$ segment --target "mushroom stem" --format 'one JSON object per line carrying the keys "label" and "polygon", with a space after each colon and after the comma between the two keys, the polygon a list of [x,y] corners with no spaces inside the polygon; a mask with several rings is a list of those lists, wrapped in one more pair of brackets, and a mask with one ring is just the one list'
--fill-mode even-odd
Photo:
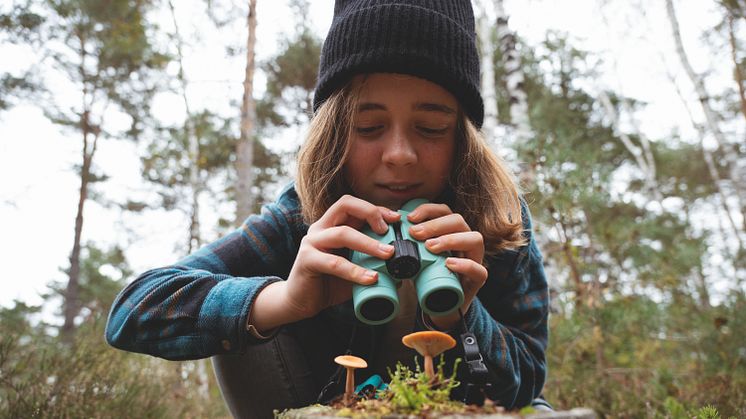
{"label": "mushroom stem", "polygon": [[346,368],[347,373],[345,386],[344,401],[347,405],[352,400],[354,391],[354,370],[357,368],[367,368],[367,364],[365,360],[351,355],[340,355],[335,358],[335,363],[336,363]]}
{"label": "mushroom stem", "polygon": [[428,355],[424,355],[424,361],[425,373],[427,377],[431,379],[435,377],[433,362],[433,357]]}
{"label": "mushroom stem", "polygon": [[424,358],[425,370],[425,375],[432,380],[435,378],[435,372],[433,366],[433,357],[434,357],[455,346],[456,342],[451,336],[445,333],[437,331],[421,331],[408,334],[402,338],[402,343],[406,346],[415,349]]}
{"label": "mushroom stem", "polygon": [[354,390],[354,368],[346,367],[347,372],[344,399],[346,403],[349,402],[352,397]]}

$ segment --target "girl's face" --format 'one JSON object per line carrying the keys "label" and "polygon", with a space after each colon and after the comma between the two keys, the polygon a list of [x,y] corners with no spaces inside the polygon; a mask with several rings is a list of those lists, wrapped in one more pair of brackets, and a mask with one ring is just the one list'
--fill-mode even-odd
{"label": "girl's face", "polygon": [[437,84],[411,76],[396,74],[377,73],[364,77],[359,75],[353,82],[357,84],[362,83],[358,106],[355,115],[349,155],[344,167],[344,176],[354,195],[375,204],[397,210],[407,201],[416,198],[435,199],[445,189],[452,168],[455,151],[458,103],[455,97]]}

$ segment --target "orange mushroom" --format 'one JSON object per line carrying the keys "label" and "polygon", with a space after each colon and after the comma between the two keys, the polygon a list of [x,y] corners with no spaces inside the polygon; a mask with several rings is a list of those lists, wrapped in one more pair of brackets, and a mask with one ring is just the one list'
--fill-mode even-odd
{"label": "orange mushroom", "polygon": [[415,349],[418,353],[424,357],[425,373],[430,379],[434,378],[435,374],[433,364],[433,358],[445,351],[452,348],[456,345],[456,341],[449,335],[445,333],[437,331],[421,331],[405,335],[402,339],[403,344],[408,347]]}
{"label": "orange mushroom", "polygon": [[336,357],[334,362],[346,368],[347,371],[344,398],[345,404],[350,401],[354,391],[354,370],[357,368],[367,368],[367,363],[364,359],[350,355],[341,355]]}

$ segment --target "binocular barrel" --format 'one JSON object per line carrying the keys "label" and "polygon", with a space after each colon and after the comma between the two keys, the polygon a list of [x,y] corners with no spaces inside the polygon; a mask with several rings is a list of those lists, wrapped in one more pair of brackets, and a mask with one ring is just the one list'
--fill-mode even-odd
{"label": "binocular barrel", "polygon": [[445,266],[446,254],[433,254],[426,249],[423,243],[412,239],[408,232],[411,225],[407,219],[407,214],[426,201],[421,199],[409,201],[400,211],[401,222],[390,225],[386,234],[380,236],[368,228],[362,230],[365,234],[382,242],[392,244],[395,248],[395,255],[386,261],[358,252],[353,252],[351,261],[361,266],[378,272],[378,282],[370,286],[353,285],[353,302],[355,313],[358,319],[367,324],[376,325],[386,323],[396,317],[400,308],[397,291],[399,280],[413,279],[419,304],[425,313],[436,316],[449,314],[459,308],[463,303],[463,291],[456,275]]}

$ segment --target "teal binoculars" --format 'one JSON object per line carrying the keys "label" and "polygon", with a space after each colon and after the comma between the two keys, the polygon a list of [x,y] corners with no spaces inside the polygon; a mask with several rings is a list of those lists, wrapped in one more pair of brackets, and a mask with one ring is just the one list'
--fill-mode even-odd
{"label": "teal binoculars", "polygon": [[368,285],[353,284],[353,304],[356,317],[365,324],[376,325],[387,323],[399,313],[399,303],[397,291],[400,280],[413,279],[419,305],[424,312],[432,316],[440,316],[452,313],[462,305],[464,300],[463,290],[457,276],[446,267],[445,261],[449,254],[434,254],[427,250],[424,244],[412,238],[409,234],[409,229],[412,224],[407,220],[407,215],[420,205],[428,201],[422,199],[415,199],[408,202],[398,211],[401,215],[401,221],[390,225],[385,235],[378,235],[368,227],[361,232],[379,241],[393,245],[395,249],[394,255],[386,261],[360,252],[352,252],[351,261],[359,266],[378,272],[378,280],[376,284]]}

